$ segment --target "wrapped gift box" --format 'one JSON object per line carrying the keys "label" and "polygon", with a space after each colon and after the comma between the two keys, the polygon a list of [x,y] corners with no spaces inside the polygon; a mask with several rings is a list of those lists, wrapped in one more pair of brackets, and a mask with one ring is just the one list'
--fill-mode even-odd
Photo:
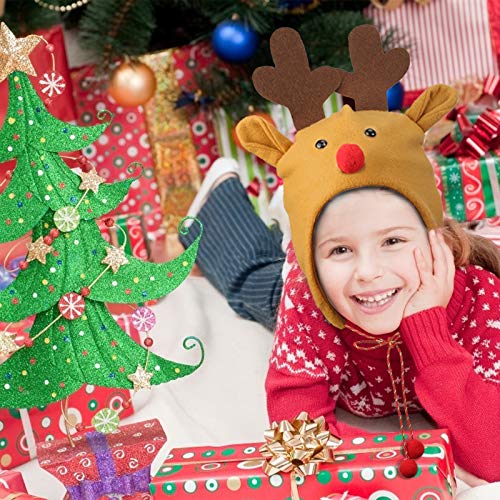
{"label": "wrapped gift box", "polygon": [[3,486],[4,488],[19,492],[27,492],[24,480],[21,472],[13,470],[5,470],[0,467],[0,486]]}
{"label": "wrapped gift box", "polygon": [[[319,474],[297,479],[299,496],[304,500],[319,498],[339,491],[372,499],[409,498],[418,493],[419,498],[429,497],[438,500],[452,499],[454,490],[454,468],[447,430],[421,431],[415,435],[426,445],[424,455],[417,460],[418,470],[416,477],[408,479],[399,475],[397,467],[401,459],[401,433],[392,433],[354,437],[336,449],[334,463],[321,464]],[[222,447],[202,447],[175,449],[167,457],[150,485],[150,491],[154,498],[205,499],[222,499],[226,498],[280,500],[290,499],[291,476],[279,474],[269,477],[263,473],[263,459],[259,452],[260,443],[231,445]]]}
{"label": "wrapped gift box", "polygon": [[67,440],[59,440],[38,444],[38,460],[41,467],[62,482],[67,489],[72,500],[96,500],[106,495],[111,498],[121,495],[131,495],[135,493],[147,493],[150,479],[150,466],[157,453],[166,441],[166,436],[158,419],[154,419],[121,426],[110,434],[90,432],[73,437],[75,447],[69,446]]}
{"label": "wrapped gift box", "polygon": [[47,500],[47,499],[29,494],[24,492],[15,491],[4,487],[0,483],[0,498],[3,500]]}
{"label": "wrapped gift box", "polygon": [[462,222],[485,219],[500,216],[500,163],[498,152],[490,152],[478,159],[467,157],[445,157],[435,151],[427,152],[429,159],[434,168],[436,183],[442,199],[443,209],[446,215]]}
{"label": "wrapped gift box", "polygon": [[[5,468],[11,468],[28,461],[36,457],[36,442],[49,442],[55,439],[66,439],[65,434],[65,427],[59,401],[49,405],[28,409],[0,409],[0,465]],[[94,415],[100,410],[107,407],[119,410],[124,400],[130,399],[130,392],[125,389],[106,388],[86,385],[70,397],[68,409],[69,419],[76,423],[82,422],[84,426],[89,426]],[[134,409],[132,405],[121,413],[123,417],[133,414]]]}

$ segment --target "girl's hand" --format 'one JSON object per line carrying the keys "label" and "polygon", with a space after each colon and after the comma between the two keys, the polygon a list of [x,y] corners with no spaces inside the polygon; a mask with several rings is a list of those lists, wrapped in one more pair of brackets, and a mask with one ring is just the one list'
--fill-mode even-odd
{"label": "girl's hand", "polygon": [[403,317],[407,317],[413,314],[438,306],[446,307],[453,293],[454,286],[455,266],[453,255],[451,250],[446,243],[440,231],[431,230],[429,233],[429,238],[432,257],[432,268],[425,260],[422,252],[419,247],[414,250],[414,255],[420,279],[420,286],[410,299],[406,306]]}

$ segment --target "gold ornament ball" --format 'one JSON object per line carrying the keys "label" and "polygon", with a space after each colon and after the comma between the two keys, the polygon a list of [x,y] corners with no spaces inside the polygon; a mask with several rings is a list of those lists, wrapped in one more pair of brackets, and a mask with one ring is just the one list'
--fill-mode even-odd
{"label": "gold ornament ball", "polygon": [[394,10],[400,8],[404,2],[404,0],[371,0],[371,2],[375,7],[386,10]]}
{"label": "gold ornament ball", "polygon": [[108,89],[108,93],[119,105],[132,107],[145,104],[154,95],[156,88],[156,78],[154,73],[148,65],[140,62],[124,62],[113,71]]}

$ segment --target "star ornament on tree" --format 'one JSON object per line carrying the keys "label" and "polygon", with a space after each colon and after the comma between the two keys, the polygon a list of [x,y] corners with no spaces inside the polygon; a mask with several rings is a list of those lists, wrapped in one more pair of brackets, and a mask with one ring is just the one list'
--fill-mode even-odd
{"label": "star ornament on tree", "polygon": [[6,332],[0,332],[0,356],[7,356],[16,351],[18,348],[13,339],[16,334],[4,331]]}
{"label": "star ornament on tree", "polygon": [[28,254],[26,260],[28,262],[35,260],[37,260],[43,264],[47,263],[46,262],[46,255],[55,249],[50,245],[44,244],[43,237],[39,237],[36,241],[31,243],[27,245],[28,249]]}
{"label": "star ornament on tree", "polygon": [[139,364],[137,367],[136,372],[127,376],[127,378],[133,382],[134,386],[134,392],[144,388],[151,389],[150,380],[154,374],[150,372],[146,372],[144,368]]}
{"label": "star ornament on tree", "polygon": [[99,185],[105,182],[105,179],[101,177],[97,174],[97,172],[94,168],[88,172],[80,172],[79,175],[82,180],[79,187],[80,190],[91,190],[95,193],[98,193]]}
{"label": "star ornament on tree", "polygon": [[124,253],[123,248],[119,247],[120,248],[114,247],[106,247],[107,256],[100,262],[111,266],[113,273],[116,273],[122,265],[128,264],[129,262]]}
{"label": "star ornament on tree", "polygon": [[36,76],[36,72],[29,58],[29,55],[39,42],[40,38],[35,35],[30,35],[24,38],[17,38],[3,21],[0,25],[0,82],[7,78],[9,74],[17,70],[22,71],[30,75]]}

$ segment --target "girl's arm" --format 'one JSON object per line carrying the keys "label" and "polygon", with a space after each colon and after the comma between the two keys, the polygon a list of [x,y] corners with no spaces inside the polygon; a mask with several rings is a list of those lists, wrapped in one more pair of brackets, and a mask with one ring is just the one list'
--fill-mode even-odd
{"label": "girl's arm", "polygon": [[[342,383],[341,379],[345,349],[340,342],[335,342],[336,330],[326,322],[321,313],[314,304],[309,287],[299,267],[291,245],[288,250],[287,260],[289,271],[284,283],[284,288],[278,312],[275,334],[275,339],[266,381],[267,405],[270,422],[284,420],[293,420],[301,411],[307,411],[310,418],[324,416],[332,433],[342,437],[348,434],[359,434],[359,430],[337,422],[334,415],[338,390]],[[334,352],[337,365],[342,369],[334,371],[329,369],[329,361],[323,353]],[[328,345],[328,349],[324,351],[323,344]]]}
{"label": "girl's arm", "polygon": [[400,328],[400,333],[413,358],[417,372],[415,387],[420,403],[440,427],[448,428],[451,432],[454,457],[458,464],[475,475],[488,481],[500,481],[500,434],[499,430],[500,410],[500,280],[490,272],[470,266],[466,274],[462,271],[457,271],[456,283],[466,280],[462,285],[461,297],[453,294],[452,302],[462,300],[456,307],[458,314],[454,320],[453,337],[448,326],[447,309],[439,306],[424,310],[403,319]]}

